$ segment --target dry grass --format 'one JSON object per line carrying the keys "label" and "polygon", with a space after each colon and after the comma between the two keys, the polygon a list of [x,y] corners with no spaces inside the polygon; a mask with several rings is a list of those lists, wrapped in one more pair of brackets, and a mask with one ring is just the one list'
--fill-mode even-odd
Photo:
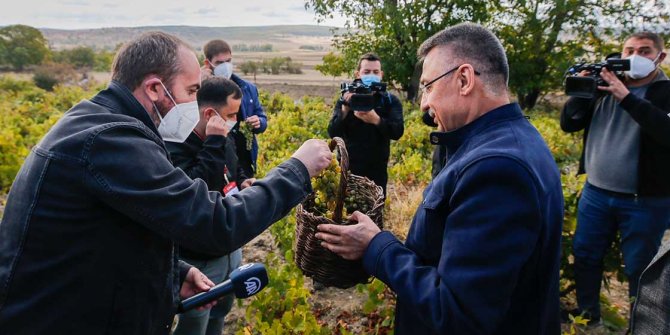
{"label": "dry grass", "polygon": [[426,185],[412,186],[408,186],[399,183],[388,186],[384,222],[384,228],[392,233],[401,240],[405,240],[411,223],[417,208],[422,200],[422,195]]}

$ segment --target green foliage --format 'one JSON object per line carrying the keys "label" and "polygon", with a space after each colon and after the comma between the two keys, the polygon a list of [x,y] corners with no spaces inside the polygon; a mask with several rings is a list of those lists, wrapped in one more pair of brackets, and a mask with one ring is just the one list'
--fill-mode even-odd
{"label": "green foliage", "polygon": [[323,63],[315,66],[315,69],[325,75],[336,77],[347,73],[353,69],[347,67],[347,65],[343,56],[339,54],[335,54],[334,52],[330,52],[322,58]]}
{"label": "green foliage", "polygon": [[5,64],[9,64],[16,70],[23,70],[25,66],[41,64],[46,59],[49,54],[48,43],[40,31],[32,27],[24,25],[10,25],[0,29],[0,50],[2,53],[0,60]]}
{"label": "green foliage", "polygon": [[260,67],[258,62],[253,61],[249,60],[244,62],[238,66],[240,70],[241,71],[246,75],[250,73],[254,75],[254,76],[257,74]]}
{"label": "green foliage", "polygon": [[583,334],[586,328],[588,320],[583,318],[584,317],[580,316],[575,317],[571,315],[568,316],[570,320],[568,324],[568,330],[562,333],[562,335],[574,335]]}
{"label": "green foliage", "polygon": [[557,164],[561,167],[574,163],[579,160],[579,156],[581,152],[582,144],[582,133],[580,132],[569,134],[562,131],[557,120],[559,116],[557,112],[552,115],[545,113],[529,113],[531,122],[543,136]]}
{"label": "green foliage", "polygon": [[291,57],[275,57],[270,59],[264,59],[260,61],[247,61],[241,64],[239,67],[242,72],[246,74],[251,73],[256,75],[260,69],[263,73],[277,75],[282,73],[297,74],[302,74],[302,63],[292,61]]}
{"label": "green foliage", "polygon": [[305,2],[307,8],[313,9],[318,19],[322,20],[332,17],[334,13],[338,13],[347,20],[345,24],[346,30],[342,33],[336,31],[333,46],[344,56],[346,68],[350,71],[355,70],[358,58],[364,53],[375,52],[381,57],[385,80],[389,82],[399,84],[402,90],[408,91],[408,98],[413,99],[418,87],[418,75],[420,70],[416,53],[417,49],[424,40],[446,27],[463,21],[484,22],[488,16],[487,3],[482,1],[457,1],[443,0],[411,1],[407,0],[389,1],[362,0],[358,1],[338,0],[309,0]]}
{"label": "green foliage", "polygon": [[96,55],[95,51],[91,48],[82,46],[71,49],[56,51],[52,52],[52,58],[55,62],[62,63],[67,63],[77,68],[94,68],[96,61]]}
{"label": "green foliage", "polygon": [[368,52],[375,52],[381,56],[386,80],[399,85],[404,90],[408,92],[408,99],[414,99],[421,69],[417,61],[416,52],[420,44],[430,36],[446,27],[465,21],[481,23],[495,31],[505,47],[510,67],[509,87],[516,95],[523,108],[531,109],[542,94],[561,86],[564,71],[577,60],[585,57],[601,61],[608,52],[620,49],[621,37],[634,29],[649,28],[660,30],[669,21],[668,2],[639,0],[625,1],[610,0],[592,1],[560,0],[521,0],[487,1],[466,0],[422,1],[399,0],[389,1],[306,0],[306,7],[313,9],[318,20],[330,19],[335,12],[346,18],[345,31],[335,36],[333,46],[343,54],[347,69],[354,70],[359,55]]}
{"label": "green foliage", "polygon": [[[561,86],[564,71],[578,59],[586,56],[599,61],[607,54],[620,48],[622,42],[621,35],[641,20],[650,23],[667,21],[666,5],[661,2],[637,1],[594,1],[548,0],[540,1],[511,0],[492,2],[494,9],[489,24],[497,33],[505,47],[510,67],[510,79],[509,84],[523,108],[533,108],[538,97],[543,93]],[[640,8],[648,8],[648,13],[639,12]],[[602,24],[608,21],[616,24]]]}
{"label": "green foliage", "polygon": [[0,94],[5,94],[12,93],[10,94],[25,93],[36,90],[34,84],[29,81],[19,80],[14,79],[8,76],[0,76]]}
{"label": "green foliage", "polygon": [[100,71],[102,72],[111,71],[111,67],[115,53],[115,52],[103,50],[96,53],[93,68],[94,71]]}
{"label": "green foliage", "polygon": [[323,51],[325,48],[321,45],[301,45],[300,47],[299,45],[299,50],[320,51]]}
{"label": "green foliage", "polygon": [[[298,268],[294,264],[289,250],[286,255],[286,263],[274,254],[269,254],[267,261],[270,281],[268,286],[253,298],[246,310],[246,314],[236,334],[242,335],[251,334],[285,335],[294,334],[332,334],[327,328],[321,326],[314,315],[308,302],[309,292],[303,285],[304,277]],[[283,221],[275,224],[282,225]]]}
{"label": "green foliage", "polygon": [[51,60],[56,63],[68,64],[76,68],[81,69],[99,71],[103,72],[110,71],[113,58],[115,54],[113,51],[103,50],[97,52],[92,48],[84,46],[82,46],[71,49],[56,51],[52,51]]}
{"label": "green foliage", "polygon": [[391,154],[390,165],[388,173],[391,180],[396,183],[401,183],[407,185],[421,185],[426,184],[430,181],[431,173],[433,147],[429,140],[428,133],[432,130],[422,122],[422,112],[408,104],[404,105],[404,134],[399,140],[394,142],[391,147]]}
{"label": "green foliage", "polygon": [[33,76],[33,80],[36,86],[45,90],[50,91],[58,84],[69,82],[75,82],[77,75],[71,65],[62,63],[46,63],[36,68]]}
{"label": "green foliage", "polygon": [[0,76],[0,122],[3,126],[0,130],[0,191],[4,192],[8,190],[25,158],[31,149],[44,135],[57,120],[61,117],[63,113],[83,98],[88,97],[92,94],[77,87],[61,87],[57,86],[53,92],[48,92],[36,87],[31,82],[15,80]]}
{"label": "green foliage", "polygon": [[306,140],[312,138],[327,138],[327,126],[329,118],[331,112],[322,99],[304,97],[301,104],[294,103],[287,95],[275,94],[270,97],[261,94],[261,100],[273,127],[268,127],[266,131],[258,136],[261,147],[259,151],[258,165],[260,175],[264,175],[269,167],[273,167],[288,158]]}
{"label": "green foliage", "polygon": [[244,52],[270,52],[274,51],[273,45],[271,44],[250,45],[244,44],[237,44],[232,46],[233,51]]}
{"label": "green foliage", "polygon": [[609,299],[605,296],[601,294],[600,299],[602,307],[601,312],[601,316],[603,323],[607,328],[615,330],[625,330],[628,325],[627,320],[621,317],[617,308],[610,303]]}
{"label": "green foliage", "polygon": [[360,292],[367,292],[368,298],[363,307],[363,312],[368,315],[376,321],[369,334],[391,334],[394,327],[395,315],[395,295],[384,283],[377,279],[374,279],[370,284],[364,285],[357,285],[356,289]]}

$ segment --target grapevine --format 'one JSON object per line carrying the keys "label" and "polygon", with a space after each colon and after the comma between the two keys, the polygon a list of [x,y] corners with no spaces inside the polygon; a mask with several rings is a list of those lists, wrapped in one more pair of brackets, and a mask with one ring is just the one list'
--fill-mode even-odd
{"label": "grapevine", "polygon": [[246,148],[247,152],[252,150],[253,136],[254,136],[252,132],[251,126],[245,122],[241,122],[239,128],[240,133],[244,136],[246,144]]}

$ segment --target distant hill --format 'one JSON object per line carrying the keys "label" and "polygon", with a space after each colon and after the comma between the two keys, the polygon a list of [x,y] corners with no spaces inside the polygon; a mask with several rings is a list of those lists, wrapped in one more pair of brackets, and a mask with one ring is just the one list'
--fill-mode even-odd
{"label": "distant hill", "polygon": [[283,25],[281,26],[229,27],[164,26],[128,27],[70,30],[44,28],[40,29],[48,41],[51,47],[55,49],[67,49],[79,46],[88,46],[98,50],[112,50],[118,45],[125,42],[142,33],[149,31],[161,31],[175,35],[183,39],[199,51],[207,41],[217,38],[221,38],[227,41],[231,46],[239,44],[253,45],[272,44],[274,49],[282,51],[298,49],[302,46],[311,46],[329,48],[332,36],[331,27],[311,25]]}

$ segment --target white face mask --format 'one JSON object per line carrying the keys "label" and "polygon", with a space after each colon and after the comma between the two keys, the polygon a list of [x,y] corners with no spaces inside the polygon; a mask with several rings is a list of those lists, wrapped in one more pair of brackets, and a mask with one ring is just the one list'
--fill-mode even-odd
{"label": "white face mask", "polygon": [[214,76],[221,77],[228,79],[232,76],[233,70],[233,66],[232,61],[228,61],[220,64],[213,69],[213,72]]}
{"label": "white face mask", "polygon": [[177,104],[161,81],[161,83],[166,93],[175,105],[171,110],[167,112],[164,118],[163,118],[154,103],[154,108],[156,109],[160,122],[158,130],[164,141],[182,143],[184,142],[193,130],[198,122],[199,118],[199,111],[197,101],[194,101],[186,103]]}
{"label": "white face mask", "polygon": [[229,120],[225,121],[225,127],[228,128],[229,132],[237,123],[237,121],[232,120]]}
{"label": "white face mask", "polygon": [[633,79],[640,79],[646,77],[657,68],[655,62],[659,57],[660,53],[653,61],[645,57],[637,55],[633,55],[626,58],[630,60],[630,70],[625,72],[627,76]]}

